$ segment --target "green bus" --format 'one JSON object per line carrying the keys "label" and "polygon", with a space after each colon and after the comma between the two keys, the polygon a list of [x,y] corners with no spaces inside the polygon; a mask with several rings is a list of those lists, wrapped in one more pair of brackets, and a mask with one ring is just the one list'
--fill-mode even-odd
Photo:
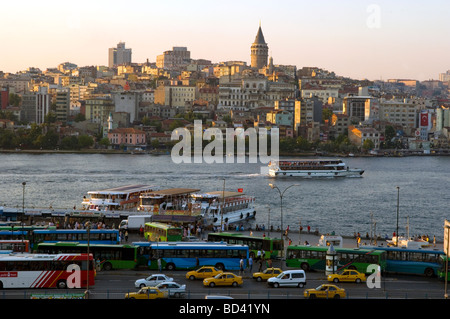
{"label": "green bus", "polygon": [[258,251],[264,250],[265,254],[264,258],[267,259],[271,258],[274,259],[281,257],[281,253],[284,248],[284,241],[279,238],[273,238],[245,235],[237,233],[222,232],[220,233],[208,233],[208,241],[213,242],[225,242],[229,244],[245,245],[249,247],[250,253],[253,259],[258,253]]}
{"label": "green bus", "polygon": [[172,225],[156,222],[150,222],[144,224],[144,236],[147,241],[153,241],[151,242],[158,241],[164,242],[171,241],[182,241],[182,228],[180,227],[170,226]]}
{"label": "green bus", "polygon": [[[372,264],[380,265],[381,271],[384,271],[386,267],[386,252],[381,250],[364,249],[354,248],[335,248],[336,254],[336,258],[338,262],[338,271],[345,269],[354,269],[363,273],[371,273],[367,271],[367,267]],[[325,270],[326,266],[326,257],[329,247],[315,246],[290,246],[287,248],[286,259],[286,265],[289,267],[293,267],[300,268],[306,271],[313,270]]]}
{"label": "green bus", "polygon": [[444,281],[445,281],[446,277],[446,268],[447,270],[447,281],[450,281],[450,258],[445,255],[446,254],[441,254],[439,257],[439,267],[437,271],[437,276],[439,280]]}
{"label": "green bus", "polygon": [[[95,261],[98,262],[99,267],[104,270],[121,269],[134,269],[137,265],[138,257],[137,255],[138,247],[131,245],[109,244],[89,244],[89,251],[93,256]],[[43,253],[55,254],[62,253],[87,253],[88,245],[75,242],[59,242],[55,243],[42,243],[38,244],[37,253]]]}

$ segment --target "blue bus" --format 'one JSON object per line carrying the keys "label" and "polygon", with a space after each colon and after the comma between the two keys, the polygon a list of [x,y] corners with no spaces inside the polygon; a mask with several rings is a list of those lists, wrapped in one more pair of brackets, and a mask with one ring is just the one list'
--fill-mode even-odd
{"label": "blue bus", "polygon": [[28,231],[16,230],[0,230],[0,240],[9,240],[24,239],[28,239]]}
{"label": "blue bus", "polygon": [[114,229],[90,229],[88,234],[88,229],[58,229],[50,230],[35,230],[32,236],[32,240],[35,245],[42,243],[71,242],[77,242],[83,244],[87,244],[89,239],[89,244],[119,244],[120,240],[119,231]]}
{"label": "blue bus", "polygon": [[158,269],[158,259],[161,258],[161,267],[168,270],[183,269],[187,270],[196,268],[202,266],[213,266],[219,269],[226,270],[240,270],[240,260],[243,259],[245,266],[249,257],[249,247],[244,245],[232,245],[225,243],[199,242],[133,242],[132,244],[138,247],[138,265],[148,265],[149,269]]}
{"label": "blue bus", "polygon": [[395,273],[419,275],[424,275],[428,277],[433,277],[437,275],[439,270],[442,266],[442,256],[445,255],[443,251],[430,249],[412,249],[397,247],[370,247],[370,249],[382,250],[386,251],[386,272]]}

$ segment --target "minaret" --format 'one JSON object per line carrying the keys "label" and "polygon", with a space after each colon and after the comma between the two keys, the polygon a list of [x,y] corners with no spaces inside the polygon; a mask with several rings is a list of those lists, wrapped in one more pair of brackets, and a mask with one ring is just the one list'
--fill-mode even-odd
{"label": "minaret", "polygon": [[108,126],[108,132],[112,130],[113,128],[113,120],[112,115],[113,114],[109,113],[109,116],[107,120]]}
{"label": "minaret", "polygon": [[259,27],[255,40],[251,47],[251,67],[259,70],[260,69],[267,65],[268,59],[268,46],[264,38],[261,27],[260,23]]}

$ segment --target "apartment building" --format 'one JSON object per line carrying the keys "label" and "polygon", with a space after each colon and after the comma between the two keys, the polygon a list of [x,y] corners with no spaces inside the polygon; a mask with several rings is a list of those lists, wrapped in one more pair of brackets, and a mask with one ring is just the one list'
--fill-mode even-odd
{"label": "apartment building", "polygon": [[417,104],[407,99],[402,100],[381,100],[379,106],[379,114],[380,120],[389,122],[393,124],[397,124],[406,127],[411,128],[415,128],[417,124],[418,109]]}
{"label": "apartment building", "polygon": [[188,103],[192,102],[198,98],[198,90],[196,86],[174,85],[161,85],[156,88],[154,95],[154,103],[168,106],[173,107],[185,107]]}
{"label": "apartment building", "polygon": [[157,68],[166,69],[176,69],[180,68],[185,67],[190,64],[191,60],[190,55],[190,51],[187,50],[187,47],[173,47],[173,49],[166,51],[162,54],[157,56],[156,63]]}

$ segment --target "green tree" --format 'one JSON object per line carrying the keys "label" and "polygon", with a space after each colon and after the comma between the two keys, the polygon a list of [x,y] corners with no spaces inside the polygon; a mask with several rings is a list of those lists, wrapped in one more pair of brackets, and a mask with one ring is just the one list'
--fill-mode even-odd
{"label": "green tree", "polygon": [[373,149],[374,147],[374,142],[372,140],[368,139],[365,139],[363,143],[362,148],[367,151]]}
{"label": "green tree", "polygon": [[99,142],[99,146],[100,145],[104,147],[106,147],[110,146],[110,140],[106,137],[102,138]]}
{"label": "green tree", "polygon": [[61,149],[67,150],[71,150],[78,149],[78,138],[75,136],[65,136],[61,141],[61,146],[60,144]]}
{"label": "green tree", "polygon": [[84,114],[80,113],[76,114],[76,115],[74,119],[75,122],[82,122],[86,120],[86,118]]}
{"label": "green tree", "polygon": [[13,131],[6,129],[0,129],[0,148],[11,149],[16,148],[17,146],[17,139]]}
{"label": "green tree", "polygon": [[93,138],[91,136],[87,135],[80,135],[78,139],[78,147],[81,149],[85,148],[89,148],[89,147],[93,146],[94,142]]}

